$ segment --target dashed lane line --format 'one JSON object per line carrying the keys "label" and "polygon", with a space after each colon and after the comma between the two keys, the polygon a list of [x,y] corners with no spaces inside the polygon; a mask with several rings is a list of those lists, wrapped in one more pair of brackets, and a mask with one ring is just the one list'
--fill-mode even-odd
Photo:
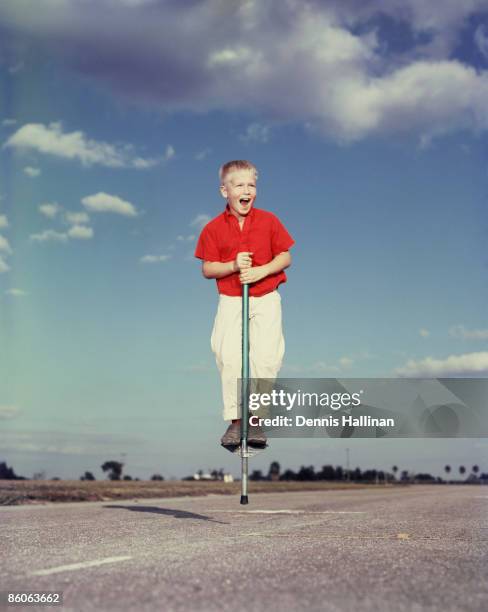
{"label": "dashed lane line", "polygon": [[117,557],[110,557],[102,559],[70,564],[31,572],[31,575],[40,576],[48,575],[66,571],[72,571],[85,568],[99,566],[105,564],[123,561],[127,560],[132,558],[132,556],[119,556]]}
{"label": "dashed lane line", "polygon": [[365,514],[365,511],[318,511],[296,510],[279,509],[281,510],[212,510],[208,511],[209,514],[220,513],[243,514],[278,514],[301,515],[316,515],[339,514]]}
{"label": "dashed lane line", "polygon": [[[337,534],[315,533],[313,535],[307,534],[288,533],[250,532],[242,534],[240,537],[282,538],[288,538],[292,537],[301,539],[306,538],[318,540],[323,539],[338,539],[342,540],[347,539],[375,539],[398,540],[405,541],[410,539],[410,534],[403,533],[393,534],[367,534],[363,535],[357,534]],[[436,539],[434,538],[419,538],[422,539]]]}

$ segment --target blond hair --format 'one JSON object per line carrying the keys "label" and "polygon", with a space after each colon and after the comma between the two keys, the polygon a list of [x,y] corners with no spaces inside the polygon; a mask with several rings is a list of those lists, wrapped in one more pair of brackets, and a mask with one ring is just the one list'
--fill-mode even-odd
{"label": "blond hair", "polygon": [[252,163],[246,160],[234,160],[225,163],[220,167],[219,171],[219,175],[220,181],[222,185],[225,183],[225,179],[227,175],[236,170],[246,170],[253,171],[257,180],[258,176],[257,168]]}

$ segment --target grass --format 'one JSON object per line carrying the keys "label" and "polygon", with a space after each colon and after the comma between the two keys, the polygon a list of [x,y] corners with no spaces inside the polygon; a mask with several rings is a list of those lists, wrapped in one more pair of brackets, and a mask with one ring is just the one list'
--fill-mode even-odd
{"label": "grass", "polygon": [[[237,495],[240,491],[240,482],[226,483],[219,481],[78,481],[63,480],[55,481],[32,480],[0,480],[0,505],[40,504],[50,502],[100,501],[175,497],[186,496],[203,496],[211,494],[228,494]],[[249,482],[249,492],[282,492],[310,490],[327,490],[369,488],[379,486],[384,489],[384,485],[374,485],[337,482],[264,482]]]}

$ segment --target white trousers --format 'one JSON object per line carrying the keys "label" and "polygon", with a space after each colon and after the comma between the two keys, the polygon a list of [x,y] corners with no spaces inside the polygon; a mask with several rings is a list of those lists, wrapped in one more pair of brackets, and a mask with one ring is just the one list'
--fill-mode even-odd
{"label": "white trousers", "polygon": [[[237,384],[242,375],[242,297],[220,295],[218,307],[211,338],[211,345],[221,377],[223,401],[223,420],[237,419],[241,417],[241,401],[237,391]],[[285,343],[282,331],[281,295],[275,290],[261,297],[249,297],[249,345],[250,377],[255,378],[275,379],[282,364],[285,348]]]}

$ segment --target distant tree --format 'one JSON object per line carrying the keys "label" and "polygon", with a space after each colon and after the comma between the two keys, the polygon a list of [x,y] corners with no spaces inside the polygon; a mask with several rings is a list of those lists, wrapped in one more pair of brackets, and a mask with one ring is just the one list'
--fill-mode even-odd
{"label": "distant tree", "polygon": [[151,476],[151,480],[154,481],[164,481],[164,477],[158,473],[159,474],[154,474]]}
{"label": "distant tree", "polygon": [[55,477],[51,478],[51,481],[57,481],[62,480],[58,477]]}
{"label": "distant tree", "polygon": [[343,466],[336,466],[335,473],[335,479],[339,481],[343,480],[344,478],[344,471],[342,467]]}
{"label": "distant tree", "polygon": [[102,471],[109,472],[108,478],[113,481],[120,480],[124,464],[120,462],[114,461],[106,461],[101,467]]}
{"label": "distant tree", "polygon": [[297,480],[300,481],[312,481],[316,480],[316,476],[314,466],[301,466],[301,467],[297,474]]}
{"label": "distant tree", "polygon": [[249,477],[251,481],[260,481],[264,480],[264,477],[261,470],[253,470],[253,471]]}
{"label": "distant tree", "polygon": [[363,471],[362,476],[362,480],[368,482],[372,482],[377,483],[378,481],[378,473],[376,469],[371,469],[373,470],[367,470]]}
{"label": "distant tree", "polygon": [[80,478],[81,481],[92,481],[96,480],[92,472],[88,471],[85,471],[85,472]]}
{"label": "distant tree", "polygon": [[400,481],[404,483],[409,482],[410,482],[410,476],[408,472],[408,470],[403,470],[401,473]]}
{"label": "distant tree", "polygon": [[224,478],[224,472],[223,468],[219,468],[221,469],[213,469],[210,473],[212,479],[215,480],[222,481]]}
{"label": "distant tree", "polygon": [[451,471],[451,467],[450,465],[446,465],[444,468],[444,469],[446,473],[446,475],[449,475]]}
{"label": "distant tree", "polygon": [[466,470],[465,466],[461,465],[459,468],[459,472],[462,477],[465,474]]}
{"label": "distant tree", "polygon": [[321,471],[316,474],[316,478],[321,480],[332,481],[336,479],[336,470],[330,465],[323,465]]}
{"label": "distant tree", "polygon": [[129,475],[124,475],[123,480],[126,481],[131,481],[133,480],[131,476]]}
{"label": "distant tree", "polygon": [[415,481],[419,483],[429,483],[436,482],[436,480],[431,474],[425,473],[419,473],[415,475]]}
{"label": "distant tree", "polygon": [[293,470],[289,469],[285,470],[282,475],[281,473],[280,480],[285,481],[292,481],[297,480],[297,475]]}
{"label": "distant tree", "polygon": [[13,468],[7,466],[6,462],[0,462],[0,479],[10,480],[25,479],[22,477],[20,477],[16,475]]}
{"label": "distant tree", "polygon": [[393,474],[394,472],[394,476],[396,479],[396,475],[398,471],[398,466],[394,465],[392,468]]}
{"label": "distant tree", "polygon": [[355,481],[356,482],[360,482],[362,479],[362,473],[359,467],[356,467],[354,471],[351,474],[351,480]]}
{"label": "distant tree", "polygon": [[472,472],[477,475],[479,471],[479,466],[477,465],[473,465],[472,468]]}
{"label": "distant tree", "polygon": [[33,480],[44,480],[46,476],[46,475],[45,471],[41,471],[33,474]]}
{"label": "distant tree", "polygon": [[281,468],[279,463],[277,461],[273,461],[270,465],[268,473],[268,479],[272,481],[277,481],[278,479],[279,481]]}

